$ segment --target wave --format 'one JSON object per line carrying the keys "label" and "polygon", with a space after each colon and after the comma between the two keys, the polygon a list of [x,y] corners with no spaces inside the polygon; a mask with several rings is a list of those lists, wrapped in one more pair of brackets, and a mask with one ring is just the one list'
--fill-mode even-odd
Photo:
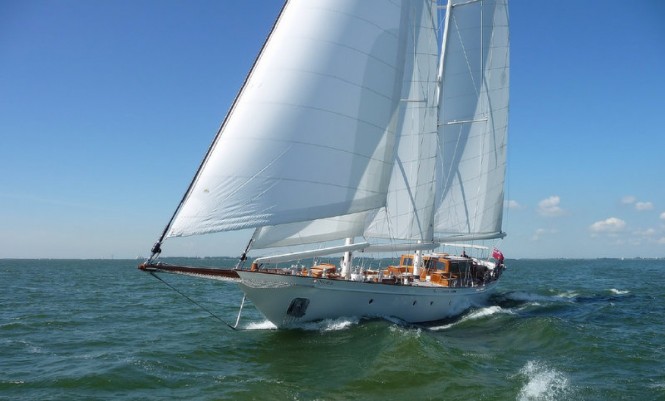
{"label": "wave", "polygon": [[454,322],[440,326],[436,326],[428,327],[427,329],[432,331],[436,331],[445,330],[467,321],[475,320],[498,314],[511,314],[515,313],[509,309],[505,309],[500,306],[496,305],[485,307],[475,310],[474,310],[463,316],[458,320]]}
{"label": "wave", "polygon": [[323,331],[335,331],[344,330],[349,328],[358,324],[360,320],[359,318],[340,318],[338,319],[327,319],[318,323],[318,330]]}
{"label": "wave", "polygon": [[[295,325],[291,328],[309,331],[319,331],[323,332],[344,330],[349,328],[358,324],[360,320],[359,318],[353,318],[341,317],[343,318],[331,319],[326,319],[321,321],[311,322],[306,322]],[[253,322],[244,327],[245,330],[275,330],[278,328],[274,324],[267,320],[259,322]]]}
{"label": "wave", "polygon": [[517,291],[501,294],[494,298],[495,302],[505,308],[510,308],[517,311],[531,307],[544,308],[565,308],[571,305],[582,304],[610,304],[623,301],[633,296],[629,291],[613,289],[587,294],[581,294],[573,290],[564,291],[551,295],[544,295],[533,293]]}
{"label": "wave", "polygon": [[389,329],[391,333],[394,333],[405,338],[420,338],[422,330],[422,328],[407,324],[403,322],[392,322],[396,324],[390,326]]}
{"label": "wave", "polygon": [[574,302],[579,295],[572,291],[563,292],[559,294],[555,295],[542,295],[524,292],[517,291],[504,294],[507,300],[529,303],[550,302]]}
{"label": "wave", "polygon": [[521,388],[517,398],[518,401],[545,400],[558,400],[567,397],[571,391],[569,380],[564,374],[554,369],[539,361],[529,361],[519,372],[520,375],[526,378],[526,382]]}
{"label": "wave", "polygon": [[277,329],[277,326],[276,326],[271,322],[267,320],[260,322],[252,322],[248,324],[243,328],[246,330],[273,330]]}

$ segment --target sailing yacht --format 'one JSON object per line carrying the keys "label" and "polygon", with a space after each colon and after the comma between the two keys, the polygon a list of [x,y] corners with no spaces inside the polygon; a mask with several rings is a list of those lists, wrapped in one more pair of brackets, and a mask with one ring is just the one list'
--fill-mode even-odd
{"label": "sailing yacht", "polygon": [[[233,275],[247,298],[277,327],[289,327],[303,322],[347,316],[390,317],[413,323],[432,321],[454,316],[488,299],[504,269],[502,252],[478,244],[504,238],[502,229],[509,95],[509,34],[507,0],[450,0],[442,6],[431,0],[290,0],[285,3],[263,47],[184,196],[141,269],[213,277],[220,274]],[[158,259],[167,238],[254,229],[235,270],[218,271],[165,265]],[[385,254],[400,255],[399,262],[385,268],[365,268],[354,263],[354,256]],[[320,257],[339,254],[339,263],[322,263]],[[464,252],[444,252],[456,243]],[[468,257],[465,251],[480,250],[480,256]],[[313,258],[315,263],[305,266],[297,262]]]}

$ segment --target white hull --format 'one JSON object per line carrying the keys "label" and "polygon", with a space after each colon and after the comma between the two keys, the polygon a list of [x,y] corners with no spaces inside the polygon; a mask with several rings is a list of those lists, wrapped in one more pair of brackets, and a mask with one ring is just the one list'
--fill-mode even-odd
{"label": "white hull", "polygon": [[330,279],[247,271],[238,271],[241,281],[239,285],[249,299],[263,314],[266,318],[278,327],[294,326],[298,323],[343,317],[392,317],[411,323],[434,321],[458,315],[474,305],[479,305],[485,302],[496,286],[496,281],[480,287],[442,287],[416,283],[412,285],[394,285]]}

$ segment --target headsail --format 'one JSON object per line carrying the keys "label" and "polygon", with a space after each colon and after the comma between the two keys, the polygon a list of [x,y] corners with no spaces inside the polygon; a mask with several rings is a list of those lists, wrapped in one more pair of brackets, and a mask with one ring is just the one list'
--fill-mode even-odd
{"label": "headsail", "polygon": [[396,116],[404,55],[399,33],[403,23],[401,4],[371,1],[349,2],[295,0],[287,4],[213,146],[212,150],[170,227],[168,236],[181,236],[297,222],[361,212],[378,208],[384,204],[392,160]]}

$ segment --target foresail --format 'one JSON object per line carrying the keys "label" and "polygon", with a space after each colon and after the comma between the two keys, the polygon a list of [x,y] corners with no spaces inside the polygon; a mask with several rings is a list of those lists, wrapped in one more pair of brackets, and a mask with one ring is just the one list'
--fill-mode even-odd
{"label": "foresail", "polygon": [[471,2],[461,0],[452,5],[447,40],[444,46],[442,92],[439,119],[439,151],[441,156],[437,174],[442,185],[437,196],[437,209],[434,223],[435,239],[440,240],[494,238],[502,236],[502,218],[505,174],[509,87],[509,40],[508,17],[506,0],[487,0]]}
{"label": "foresail", "polygon": [[376,209],[384,205],[393,157],[395,129],[404,60],[404,46],[400,35],[405,26],[402,10],[408,3],[363,0],[351,1],[327,0],[295,0],[287,3],[200,170],[170,226],[168,237],[181,236],[285,224],[351,214]]}

